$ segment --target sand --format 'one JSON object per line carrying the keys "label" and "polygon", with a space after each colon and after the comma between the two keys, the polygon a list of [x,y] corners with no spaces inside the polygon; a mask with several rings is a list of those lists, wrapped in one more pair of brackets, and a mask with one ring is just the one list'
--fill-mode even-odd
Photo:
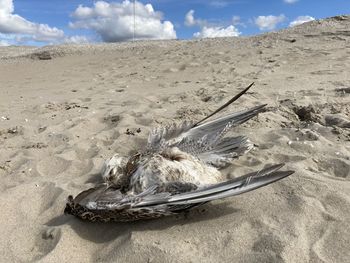
{"label": "sand", "polygon": [[[324,20],[311,22],[294,28],[252,37],[181,41],[157,41],[115,44],[56,46],[39,48],[27,47],[0,47],[0,191],[1,212],[0,223],[0,262],[347,262],[350,257],[350,51],[350,16],[340,16]],[[286,162],[286,169],[296,170],[295,174],[284,180],[244,195],[213,202],[194,210],[188,214],[156,220],[131,223],[90,223],[62,214],[68,194],[75,195],[101,181],[99,173],[104,159],[116,152],[127,154],[143,147],[150,127],[190,118],[199,120],[253,81],[256,85],[228,110],[239,110],[263,103],[268,103],[268,110],[233,132],[249,136],[256,146],[250,153],[236,161],[225,173],[229,178],[260,169],[265,165]]]}

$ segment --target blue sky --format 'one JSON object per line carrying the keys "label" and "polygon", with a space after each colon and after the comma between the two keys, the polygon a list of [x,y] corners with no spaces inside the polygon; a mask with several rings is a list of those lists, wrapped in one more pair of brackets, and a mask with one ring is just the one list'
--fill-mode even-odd
{"label": "blue sky", "polygon": [[[315,19],[350,13],[350,2],[346,0],[278,0],[267,1],[251,0],[211,0],[207,1],[195,0],[178,1],[174,0],[162,0],[146,1],[140,0],[136,6],[136,39],[189,39],[196,37],[240,36],[257,34],[291,26]],[[36,45],[57,44],[65,42],[114,42],[131,40],[133,36],[133,30],[132,3],[120,1],[62,0],[0,0],[0,45],[16,44],[21,45]]]}

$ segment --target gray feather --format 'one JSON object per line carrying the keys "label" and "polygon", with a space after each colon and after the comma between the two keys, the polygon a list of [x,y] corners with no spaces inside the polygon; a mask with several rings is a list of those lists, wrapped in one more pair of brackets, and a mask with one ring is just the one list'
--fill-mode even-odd
{"label": "gray feather", "polygon": [[[160,151],[166,148],[173,147],[177,147],[181,150],[196,156],[205,162],[213,165],[217,167],[223,167],[233,159],[241,155],[251,149],[252,145],[245,139],[238,137],[234,139],[225,140],[224,137],[229,130],[249,120],[264,110],[265,104],[243,111],[233,113],[199,125],[194,127],[192,123],[186,121],[179,125],[174,125],[163,128],[154,129],[149,136],[147,150],[155,152]],[[225,152],[222,150],[226,148],[226,150],[231,149],[232,153]],[[235,147],[238,143],[241,147]]]}
{"label": "gray feather", "polygon": [[143,200],[139,202],[132,205],[132,207],[139,207],[157,205],[165,204],[170,205],[192,204],[206,202],[230,196],[241,194],[258,188],[279,180],[295,172],[293,171],[284,171],[282,172],[278,171],[284,164],[278,164],[280,165],[275,165],[256,172],[252,173],[218,184],[199,190],[192,191],[187,193],[179,194],[164,198],[162,197],[158,198],[152,198],[152,200]]}
{"label": "gray feather", "polygon": [[249,139],[243,136],[237,137],[227,137],[221,140],[221,142],[207,150],[201,153],[197,156],[206,163],[215,166],[213,167],[221,168],[225,167],[229,164],[235,159],[252,149],[253,145],[249,140]]}
{"label": "gray feather", "polygon": [[221,139],[230,129],[239,125],[247,121],[257,115],[264,110],[266,104],[260,105],[243,111],[232,113],[208,122],[206,122],[195,127],[182,134],[182,138],[190,138],[194,140],[202,138],[203,136],[207,136],[207,139],[212,141],[214,143]]}
{"label": "gray feather", "polygon": [[164,127],[153,128],[149,135],[147,149],[150,151],[154,151],[152,152],[158,151],[168,146],[169,142],[175,139],[181,135],[182,134],[191,129],[194,125],[192,121],[185,121],[179,124],[174,123],[171,125]]}

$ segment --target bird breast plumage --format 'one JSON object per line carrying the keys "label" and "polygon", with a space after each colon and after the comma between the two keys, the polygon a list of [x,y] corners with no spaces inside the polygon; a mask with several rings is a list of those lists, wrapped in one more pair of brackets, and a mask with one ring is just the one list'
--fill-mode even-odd
{"label": "bird breast plumage", "polygon": [[222,181],[222,175],[217,169],[204,163],[197,158],[187,153],[183,152],[176,147],[172,147],[161,152],[146,156],[139,163],[138,167],[131,177],[130,185],[134,188],[131,189],[134,194],[139,193],[156,184],[161,185],[173,182],[190,183],[200,187],[214,184]]}

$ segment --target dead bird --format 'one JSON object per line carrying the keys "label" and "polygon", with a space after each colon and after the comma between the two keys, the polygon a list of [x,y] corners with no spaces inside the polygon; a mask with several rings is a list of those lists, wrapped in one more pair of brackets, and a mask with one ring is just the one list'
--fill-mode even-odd
{"label": "dead bird", "polygon": [[206,120],[218,113],[243,95],[255,83],[252,83],[229,101],[207,117],[196,123],[186,121],[178,125],[152,129],[148,139],[146,149],[130,157],[115,155],[106,161],[101,173],[105,183],[82,192],[75,197],[69,196],[64,212],[89,221],[130,221],[155,218],[177,214],[198,206],[213,200],[238,195],[264,186],[291,175],[295,171],[278,171],[285,164],[277,164],[256,172],[250,173],[234,179],[224,181],[221,174],[220,170],[230,164],[235,159],[252,149],[253,144],[244,136],[229,137],[225,136],[229,130],[249,120],[263,111],[266,104],[257,106],[243,111],[231,113],[210,121]]}

